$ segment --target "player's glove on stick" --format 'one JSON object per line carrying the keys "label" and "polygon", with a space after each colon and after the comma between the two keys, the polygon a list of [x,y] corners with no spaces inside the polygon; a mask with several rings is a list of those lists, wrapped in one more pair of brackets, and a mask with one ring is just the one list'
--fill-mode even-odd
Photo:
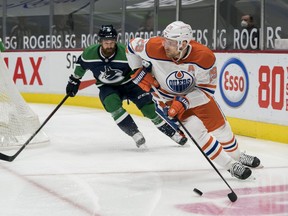
{"label": "player's glove on stick", "polygon": [[143,67],[139,68],[135,73],[131,75],[132,81],[144,90],[144,91],[149,92],[151,91],[151,87],[152,85],[156,87],[157,89],[159,86],[159,85],[158,81],[154,78],[152,74],[151,75],[152,66],[151,62],[150,62],[143,60],[142,63]]}
{"label": "player's glove on stick", "polygon": [[79,78],[75,78],[72,74],[69,78],[68,83],[66,87],[66,94],[71,97],[74,97],[77,93],[81,82]]}
{"label": "player's glove on stick", "polygon": [[173,100],[171,105],[168,111],[168,116],[171,118],[175,118],[176,116],[180,119],[181,119],[183,114],[189,107],[189,103],[188,99],[184,96],[175,96]]}

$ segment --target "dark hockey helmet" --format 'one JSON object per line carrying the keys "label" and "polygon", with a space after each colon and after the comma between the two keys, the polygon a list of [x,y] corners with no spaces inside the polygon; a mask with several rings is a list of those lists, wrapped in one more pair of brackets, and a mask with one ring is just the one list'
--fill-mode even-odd
{"label": "dark hockey helmet", "polygon": [[113,40],[114,38],[116,41],[117,37],[117,32],[113,27],[113,25],[102,25],[101,29],[99,31],[98,35],[100,40],[111,39]]}

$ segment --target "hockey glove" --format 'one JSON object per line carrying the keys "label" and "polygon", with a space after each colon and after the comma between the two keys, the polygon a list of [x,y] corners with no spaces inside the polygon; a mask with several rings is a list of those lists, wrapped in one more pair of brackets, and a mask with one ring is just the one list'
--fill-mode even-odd
{"label": "hockey glove", "polygon": [[175,96],[173,100],[171,105],[168,111],[168,116],[171,118],[175,118],[176,116],[180,119],[181,119],[183,114],[189,107],[189,103],[188,99],[184,96]]}
{"label": "hockey glove", "polygon": [[74,97],[77,93],[81,82],[79,78],[75,78],[72,74],[69,78],[68,83],[66,87],[66,94],[70,96],[70,97]]}
{"label": "hockey glove", "polygon": [[143,60],[142,63],[143,67],[139,68],[135,73],[131,75],[132,81],[144,90],[144,91],[149,92],[151,91],[151,87],[152,85],[156,87],[157,89],[159,86],[159,85],[158,81],[154,78],[152,74],[151,75],[152,66],[151,62],[150,62]]}

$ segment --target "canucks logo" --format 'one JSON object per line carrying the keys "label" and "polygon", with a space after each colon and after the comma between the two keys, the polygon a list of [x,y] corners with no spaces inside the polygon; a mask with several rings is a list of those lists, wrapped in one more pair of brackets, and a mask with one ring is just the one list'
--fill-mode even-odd
{"label": "canucks logo", "polygon": [[168,88],[173,91],[177,93],[185,92],[187,90],[193,85],[194,81],[194,79],[192,75],[185,71],[175,71],[171,73],[170,73],[167,78],[166,81]]}
{"label": "canucks logo", "polygon": [[118,69],[114,69],[109,66],[104,66],[104,71],[100,71],[101,74],[100,74],[98,78],[101,82],[109,84],[112,83],[116,83],[122,81],[125,77],[123,75],[123,71],[122,71]]}

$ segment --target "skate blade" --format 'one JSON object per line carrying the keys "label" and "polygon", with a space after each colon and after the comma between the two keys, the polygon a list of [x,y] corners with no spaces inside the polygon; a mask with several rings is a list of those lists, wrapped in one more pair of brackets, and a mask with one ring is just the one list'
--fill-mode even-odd
{"label": "skate blade", "polygon": [[185,145],[178,145],[178,147],[183,148],[189,148],[190,146],[190,144],[188,143],[183,144]]}
{"label": "skate blade", "polygon": [[264,167],[261,163],[260,165],[254,168],[255,169],[260,169],[264,168]]}
{"label": "skate blade", "polygon": [[143,144],[139,146],[138,149],[146,151],[144,150],[148,150],[148,146],[145,144]]}
{"label": "skate blade", "polygon": [[256,179],[256,177],[255,176],[251,174],[247,179],[244,180],[248,181],[246,180],[251,181],[255,181]]}

